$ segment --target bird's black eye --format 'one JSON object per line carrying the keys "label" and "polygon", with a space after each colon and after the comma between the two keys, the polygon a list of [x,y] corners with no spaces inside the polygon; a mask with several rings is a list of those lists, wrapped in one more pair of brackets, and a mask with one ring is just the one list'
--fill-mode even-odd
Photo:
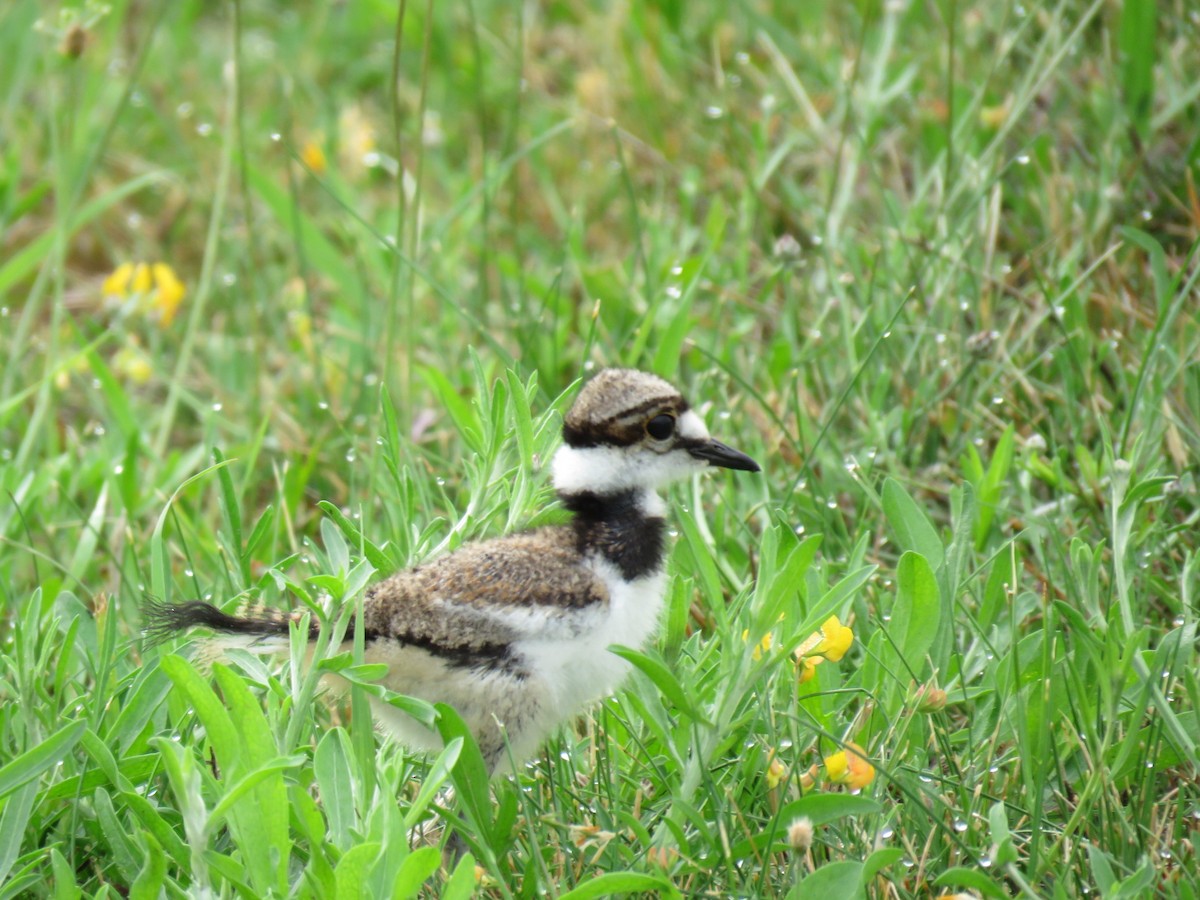
{"label": "bird's black eye", "polygon": [[661,414],[654,417],[647,422],[645,428],[650,437],[656,440],[664,440],[670,437],[674,433],[675,427],[675,418],[668,414]]}

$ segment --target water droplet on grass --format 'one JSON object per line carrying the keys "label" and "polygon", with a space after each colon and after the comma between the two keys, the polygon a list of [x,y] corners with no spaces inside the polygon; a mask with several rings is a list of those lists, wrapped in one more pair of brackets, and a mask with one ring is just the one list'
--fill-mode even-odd
{"label": "water droplet on grass", "polygon": [[711,120],[715,120],[720,118],[724,115],[724,111],[721,107],[714,105],[710,105],[705,108],[704,112],[705,116]]}
{"label": "water droplet on grass", "polygon": [[1018,165],[1025,166],[1029,164],[1030,160],[1030,156],[1027,154],[1021,154],[1016,157],[1016,161]]}
{"label": "water droplet on grass", "polygon": [[206,122],[202,122],[196,125],[196,133],[202,137],[207,137],[211,135],[213,131],[213,124]]}
{"label": "water droplet on grass", "polygon": [[214,402],[212,405],[212,410],[215,412],[220,412],[223,408],[223,404],[219,402]]}
{"label": "water droplet on grass", "polygon": [[968,823],[964,820],[960,819],[956,819],[953,824],[954,830],[960,833],[965,832],[968,828]]}

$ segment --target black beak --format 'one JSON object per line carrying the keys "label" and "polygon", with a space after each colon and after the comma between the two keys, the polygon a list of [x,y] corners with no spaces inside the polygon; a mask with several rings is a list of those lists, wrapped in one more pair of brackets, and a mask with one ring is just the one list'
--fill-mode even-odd
{"label": "black beak", "polygon": [[730,469],[754,472],[760,471],[760,466],[749,456],[718,441],[711,440],[688,448],[689,454],[696,458],[708,461],[711,465]]}

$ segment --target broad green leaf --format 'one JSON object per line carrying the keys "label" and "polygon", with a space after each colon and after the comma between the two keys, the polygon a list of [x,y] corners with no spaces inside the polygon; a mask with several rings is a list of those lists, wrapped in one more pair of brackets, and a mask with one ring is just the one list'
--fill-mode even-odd
{"label": "broad green leaf", "polygon": [[447,704],[439,703],[434,705],[438,715],[436,723],[437,730],[446,744],[457,738],[461,739],[462,745],[451,775],[457,794],[457,800],[477,834],[490,842],[492,829],[492,804],[489,786],[489,773],[479,747],[470,731],[455,709]]}
{"label": "broad green leaf", "polygon": [[978,891],[983,895],[1001,900],[1010,896],[1009,892],[999,886],[990,878],[979,870],[962,867],[956,867],[947,870],[939,875],[932,884],[938,887],[967,887]]}
{"label": "broad green leaf", "polygon": [[930,565],[922,555],[907,550],[902,556],[897,571],[897,598],[893,608],[889,631],[912,675],[919,679],[926,667],[925,657],[935,638],[940,618],[939,592],[936,579]]}
{"label": "broad green leaf", "polygon": [[813,793],[787,804],[778,815],[779,820],[786,823],[802,817],[808,818],[816,827],[845,817],[869,815],[879,812],[882,807],[877,801],[866,797],[842,793]]}
{"label": "broad green leaf", "polygon": [[441,900],[467,900],[474,896],[476,888],[475,867],[475,860],[472,854],[467,853],[458,862],[457,866],[442,888]]}
{"label": "broad green leaf", "polygon": [[1153,110],[1154,79],[1157,21],[1155,0],[1124,0],[1121,9],[1117,41],[1121,59],[1120,77],[1122,98],[1129,120],[1143,139],[1149,136],[1151,114]]}
{"label": "broad green leaf", "polygon": [[355,823],[354,801],[350,761],[352,754],[346,746],[348,739],[343,729],[339,727],[328,730],[319,742],[313,758],[313,768],[320,794],[320,799],[329,824],[330,838],[337,847],[344,850],[351,846],[351,829]]}
{"label": "broad green leaf", "polygon": [[48,738],[15,758],[0,769],[0,799],[36,778],[64,758],[81,738],[87,726],[86,721],[76,721],[64,726]]}
{"label": "broad green leaf", "polygon": [[31,813],[38,794],[38,784],[33,781],[28,781],[9,795],[0,814],[0,884],[2,886],[17,859]]}
{"label": "broad green leaf", "polygon": [[376,842],[369,842],[355,845],[341,857],[334,869],[336,888],[336,898],[361,898],[370,896],[368,881],[369,875],[380,853],[380,844]]}
{"label": "broad green leaf", "polygon": [[441,852],[437,847],[427,846],[415,850],[406,857],[397,874],[393,885],[392,896],[393,900],[404,900],[417,896],[428,879],[437,871],[441,864]]}
{"label": "broad green leaf", "polygon": [[154,900],[165,895],[164,884],[167,872],[167,859],[161,847],[151,834],[145,833],[141,837],[145,845],[145,862],[137,877],[129,888],[128,897],[132,900]]}
{"label": "broad green leaf", "polygon": [[882,502],[885,515],[896,537],[898,545],[904,550],[916,551],[926,558],[935,571],[943,561],[944,548],[936,530],[923,511],[896,480],[889,478],[885,481],[882,493]]}
{"label": "broad green leaf", "polygon": [[241,755],[241,741],[228,712],[208,684],[185,659],[175,654],[167,654],[160,659],[159,665],[175,685],[186,697],[190,706],[195,710],[205,728],[209,740],[217,756],[218,763],[224,771],[230,771],[239,763]]}
{"label": "broad green leaf", "polygon": [[800,881],[788,895],[789,900],[828,900],[834,898],[845,900],[862,897],[864,893],[862,885],[863,875],[863,863],[855,861],[828,862]]}
{"label": "broad green leaf", "polygon": [[592,898],[609,897],[638,892],[653,892],[662,897],[680,897],[681,893],[664,877],[626,871],[609,873],[590,880],[559,896],[559,900],[592,900]]}

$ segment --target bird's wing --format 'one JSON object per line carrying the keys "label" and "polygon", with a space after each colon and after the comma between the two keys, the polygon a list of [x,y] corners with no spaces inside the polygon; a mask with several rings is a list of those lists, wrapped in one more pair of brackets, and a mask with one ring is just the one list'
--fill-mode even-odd
{"label": "bird's wing", "polygon": [[368,637],[388,638],[423,647],[433,653],[463,657],[499,655],[516,640],[576,634],[593,614],[606,609],[609,598],[605,584],[589,567],[583,566],[566,533],[545,529],[464,546],[451,554],[381,581],[369,589],[363,608]]}

